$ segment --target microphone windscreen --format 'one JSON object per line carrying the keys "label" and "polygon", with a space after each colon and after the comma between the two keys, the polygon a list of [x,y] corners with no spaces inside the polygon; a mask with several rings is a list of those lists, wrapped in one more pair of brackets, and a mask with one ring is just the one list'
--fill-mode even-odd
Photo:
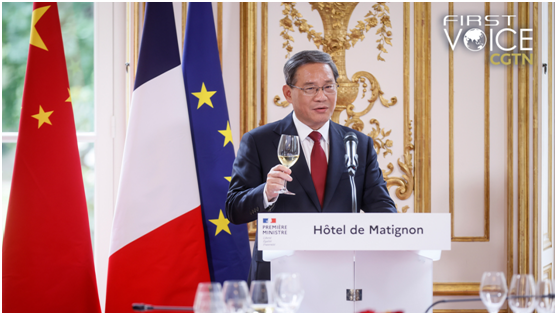
{"label": "microphone windscreen", "polygon": [[354,132],[347,132],[344,138],[344,142],[346,145],[346,142],[351,141],[355,141],[356,145],[358,144],[358,139]]}

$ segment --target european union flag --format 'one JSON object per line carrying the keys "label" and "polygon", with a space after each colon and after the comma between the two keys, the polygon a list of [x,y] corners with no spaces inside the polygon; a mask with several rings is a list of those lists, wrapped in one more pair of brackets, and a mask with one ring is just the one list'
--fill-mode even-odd
{"label": "european union flag", "polygon": [[208,262],[212,281],[222,282],[226,280],[237,279],[247,280],[250,262],[250,252],[247,225],[233,225],[225,216],[225,204],[234,158],[234,148],[225,95],[211,3],[193,3],[189,4],[182,63],[194,149],[205,232]]}

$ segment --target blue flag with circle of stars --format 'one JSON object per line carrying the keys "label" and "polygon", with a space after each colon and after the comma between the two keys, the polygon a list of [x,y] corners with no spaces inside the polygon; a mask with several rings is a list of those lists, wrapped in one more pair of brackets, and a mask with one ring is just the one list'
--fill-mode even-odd
{"label": "blue flag with circle of stars", "polygon": [[250,252],[247,225],[232,225],[225,216],[225,203],[233,164],[235,156],[222,75],[211,3],[189,3],[182,65],[195,155],[206,242],[208,263],[212,281],[221,282],[228,280],[247,280],[250,263]]}

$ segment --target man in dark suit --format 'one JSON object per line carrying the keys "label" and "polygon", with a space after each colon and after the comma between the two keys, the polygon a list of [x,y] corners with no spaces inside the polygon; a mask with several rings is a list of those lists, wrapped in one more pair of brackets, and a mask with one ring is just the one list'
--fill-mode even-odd
{"label": "man in dark suit", "polygon": [[[256,220],[258,212],[351,212],[352,199],[350,182],[345,162],[344,136],[351,131],[355,133],[359,142],[357,149],[359,164],[355,177],[358,209],[368,212],[397,212],[394,203],[390,197],[377,162],[377,155],[373,146],[373,139],[364,134],[330,121],[336,103],[338,71],[330,56],[320,51],[302,51],[291,57],[284,66],[286,83],[283,87],[283,92],[287,101],[292,103],[294,111],[282,120],[262,126],[244,134],[233,166],[232,177],[226,203],[227,218],[234,224],[241,224]],[[277,148],[281,134],[299,135],[301,150],[299,159],[290,169],[280,164],[277,154]],[[270,280],[270,263],[263,261],[261,251],[257,250],[258,242],[256,238],[248,281],[255,280]],[[287,188],[296,195],[279,195],[278,191],[284,186],[284,181],[288,182]]]}

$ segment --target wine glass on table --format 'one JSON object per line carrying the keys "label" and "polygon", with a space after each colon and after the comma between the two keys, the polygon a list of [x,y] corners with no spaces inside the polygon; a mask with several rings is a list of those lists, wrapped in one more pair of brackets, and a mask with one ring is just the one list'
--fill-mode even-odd
{"label": "wine glass on table", "polygon": [[303,299],[305,291],[303,289],[300,277],[300,275],[295,273],[283,273],[278,275],[277,276],[275,282],[275,294],[277,303],[278,311],[280,312],[293,313],[297,311]]}
{"label": "wine glass on table", "polygon": [[252,307],[254,312],[261,313],[273,313],[275,308],[274,289],[271,281],[263,280],[253,280],[251,283],[250,294],[252,301]]}
{"label": "wine glass on table", "polygon": [[[289,168],[293,166],[299,158],[300,152],[300,148],[299,137],[295,135],[286,135],[282,134],[278,146],[277,153],[279,160],[281,164]],[[294,195],[296,194],[291,192],[286,188],[286,182],[285,180],[284,187],[278,191],[279,194]]]}
{"label": "wine glass on table", "polygon": [[516,274],[512,276],[511,284],[509,289],[508,298],[508,304],[512,311],[516,313],[530,313],[534,310],[535,306],[535,298],[534,298],[536,291],[535,287],[535,283],[532,275],[524,274]]}
{"label": "wine glass on table", "polygon": [[554,313],[555,309],[555,297],[551,298],[550,295],[554,296],[555,292],[554,281],[546,279],[539,281],[537,287],[536,308],[538,313]]}
{"label": "wine glass on table", "polygon": [[228,308],[228,312],[235,313],[243,313],[252,312],[252,305],[250,296],[246,281],[240,280],[226,280],[223,285],[223,298],[225,303]]}
{"label": "wine glass on table", "polygon": [[221,284],[217,282],[203,282],[198,284],[193,307],[195,313],[224,313],[228,311],[225,305],[223,300]]}
{"label": "wine glass on table", "polygon": [[505,301],[507,294],[507,289],[505,275],[501,272],[484,272],[481,282],[480,289],[480,297],[487,310],[491,313],[497,313]]}

